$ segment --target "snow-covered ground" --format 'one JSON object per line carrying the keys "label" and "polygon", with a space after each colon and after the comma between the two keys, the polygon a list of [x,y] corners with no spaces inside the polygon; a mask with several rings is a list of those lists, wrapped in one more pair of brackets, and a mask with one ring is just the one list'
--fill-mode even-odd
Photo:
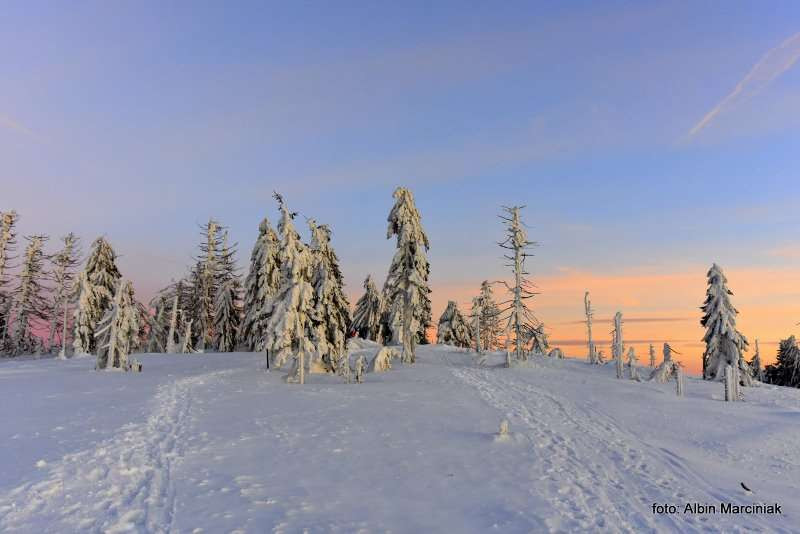
{"label": "snow-covered ground", "polygon": [[[312,375],[305,386],[284,384],[281,372],[265,372],[261,354],[143,355],[144,373],[93,372],[93,359],[5,361],[0,364],[0,531],[5,532],[343,532],[499,532],[798,531],[800,523],[800,391],[766,386],[745,389],[746,403],[724,403],[722,385],[687,379],[686,398],[675,397],[674,386],[615,380],[611,366],[594,367],[577,360],[541,360],[532,368],[501,369],[499,354],[479,368],[470,353],[445,347],[421,346],[416,365],[367,376],[364,384],[343,384],[337,377]],[[781,503],[783,515],[720,515],[719,504]],[[717,505],[718,514],[696,515],[682,513],[687,502]],[[494,439],[502,418],[510,420],[510,440]],[[677,505],[676,514],[653,514],[652,503]]]}

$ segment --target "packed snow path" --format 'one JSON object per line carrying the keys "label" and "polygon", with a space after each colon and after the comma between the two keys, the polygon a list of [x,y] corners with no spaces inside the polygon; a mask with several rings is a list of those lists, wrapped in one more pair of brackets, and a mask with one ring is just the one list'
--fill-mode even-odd
{"label": "packed snow path", "polygon": [[59,531],[116,532],[140,531],[153,532],[170,532],[174,513],[173,462],[181,458],[187,438],[188,418],[193,390],[229,372],[219,371],[194,377],[180,379],[161,386],[152,401],[153,411],[145,423],[124,425],[113,437],[90,449],[67,455],[59,462],[49,467],[48,476],[43,480],[23,485],[0,497],[0,531],[23,529],[33,517]]}
{"label": "packed snow path", "polygon": [[527,450],[522,453],[532,481],[531,492],[544,498],[551,505],[545,521],[550,530],[569,532],[588,531],[617,532],[638,532],[663,528],[684,532],[721,528],[728,532],[764,531],[768,524],[747,516],[721,522],[710,516],[673,515],[654,516],[651,503],[705,503],[736,502],[739,492],[734,486],[727,491],[718,490],[692,471],[680,457],[654,444],[647,444],[620,426],[610,417],[596,411],[592,413],[530,384],[519,383],[508,371],[462,368],[453,371],[455,375],[478,390],[487,402],[508,416],[515,439],[525,444]]}
{"label": "packed snow path", "polygon": [[[266,372],[259,354],[143,355],[144,373],[96,373],[90,360],[0,361],[0,472],[0,532],[245,532],[585,532],[792,532],[800,521],[800,464],[796,461],[800,445],[800,391],[769,387],[747,388],[745,403],[723,403],[721,385],[689,379],[686,398],[676,398],[673,385],[614,380],[613,369],[573,360],[539,360],[533,368],[502,369],[503,355],[491,355],[483,368],[469,351],[423,345],[417,364],[366,376],[365,384],[343,384],[337,377],[312,375],[305,386],[283,384],[283,372]],[[721,503],[781,502],[783,516],[683,514],[686,502]],[[652,503],[680,505],[680,513],[653,515]],[[502,419],[510,420],[510,439],[501,442],[494,438]],[[754,491],[745,494],[741,481]]]}

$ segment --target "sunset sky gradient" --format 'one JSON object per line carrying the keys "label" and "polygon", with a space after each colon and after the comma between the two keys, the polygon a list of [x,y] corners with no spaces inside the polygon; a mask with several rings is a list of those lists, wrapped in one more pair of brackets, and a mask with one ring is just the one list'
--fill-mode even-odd
{"label": "sunset sky gradient", "polygon": [[[743,334],[760,340],[765,359],[772,361],[778,340],[798,331],[800,300],[800,3],[585,2],[462,2],[269,2],[2,2],[0,10],[0,210],[17,209],[21,234],[77,232],[87,244],[104,233],[121,255],[120,266],[143,300],[186,271],[200,237],[198,225],[213,215],[230,228],[244,270],[262,216],[278,219],[271,191],[283,192],[292,210],[330,225],[353,303],[367,273],[383,283],[394,243],[385,239],[385,222],[397,184],[413,189],[432,247],[429,255],[435,319],[451,298],[465,310],[481,281],[508,277],[497,245],[503,230],[497,217],[501,205],[523,204],[531,238],[541,244],[527,266],[541,293],[531,304],[554,340],[572,356],[584,354],[583,292],[589,290],[599,318],[609,320],[618,309],[626,319],[624,334],[644,361],[648,342],[673,344],[691,371],[700,369],[700,311],[708,266],[717,261],[727,273]],[[601,340],[609,340],[610,324],[594,328]]]}

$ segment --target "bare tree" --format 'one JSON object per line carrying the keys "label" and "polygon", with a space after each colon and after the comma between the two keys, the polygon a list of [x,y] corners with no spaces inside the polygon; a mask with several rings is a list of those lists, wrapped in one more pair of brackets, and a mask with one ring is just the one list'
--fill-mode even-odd
{"label": "bare tree", "polygon": [[533,289],[533,285],[527,278],[528,273],[524,265],[526,258],[533,255],[529,252],[536,243],[529,240],[520,216],[520,210],[525,206],[517,206],[507,207],[503,206],[505,214],[501,214],[500,218],[506,226],[506,238],[497,244],[502,248],[509,251],[502,256],[508,261],[507,266],[511,267],[514,278],[513,285],[501,281],[512,295],[510,299],[500,304],[501,312],[507,315],[507,322],[506,331],[513,336],[514,348],[514,356],[517,361],[527,360],[526,343],[532,339],[536,342],[542,325],[526,305],[526,301],[536,295]]}
{"label": "bare tree", "polygon": [[584,301],[588,339],[588,362],[592,364],[597,364],[599,361],[592,335],[592,323],[594,311],[591,305],[588,291],[585,292]]}
{"label": "bare tree", "polygon": [[613,337],[612,354],[615,362],[616,376],[619,379],[623,378],[624,363],[623,363],[624,347],[622,329],[622,315],[619,311],[615,313],[614,322],[614,329],[612,332]]}

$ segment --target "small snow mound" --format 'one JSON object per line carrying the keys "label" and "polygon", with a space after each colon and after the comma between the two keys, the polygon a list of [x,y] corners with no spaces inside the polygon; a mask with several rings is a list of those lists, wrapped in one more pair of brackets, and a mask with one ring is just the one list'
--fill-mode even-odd
{"label": "small snow mound", "polygon": [[353,337],[348,340],[348,349],[352,350],[367,349],[372,349],[380,347],[380,343],[371,340],[365,339],[358,337]]}
{"label": "small snow mound", "polygon": [[135,509],[124,513],[117,523],[105,531],[109,534],[114,534],[138,531],[138,527],[144,522],[145,514],[143,510]]}
{"label": "small snow mound", "polygon": [[500,422],[499,432],[495,435],[494,442],[504,442],[509,441],[510,437],[509,428],[509,422],[505,419]]}
{"label": "small snow mound", "polygon": [[394,348],[388,347],[382,347],[376,354],[369,364],[368,371],[374,373],[384,372],[391,369],[391,360],[400,356]]}

